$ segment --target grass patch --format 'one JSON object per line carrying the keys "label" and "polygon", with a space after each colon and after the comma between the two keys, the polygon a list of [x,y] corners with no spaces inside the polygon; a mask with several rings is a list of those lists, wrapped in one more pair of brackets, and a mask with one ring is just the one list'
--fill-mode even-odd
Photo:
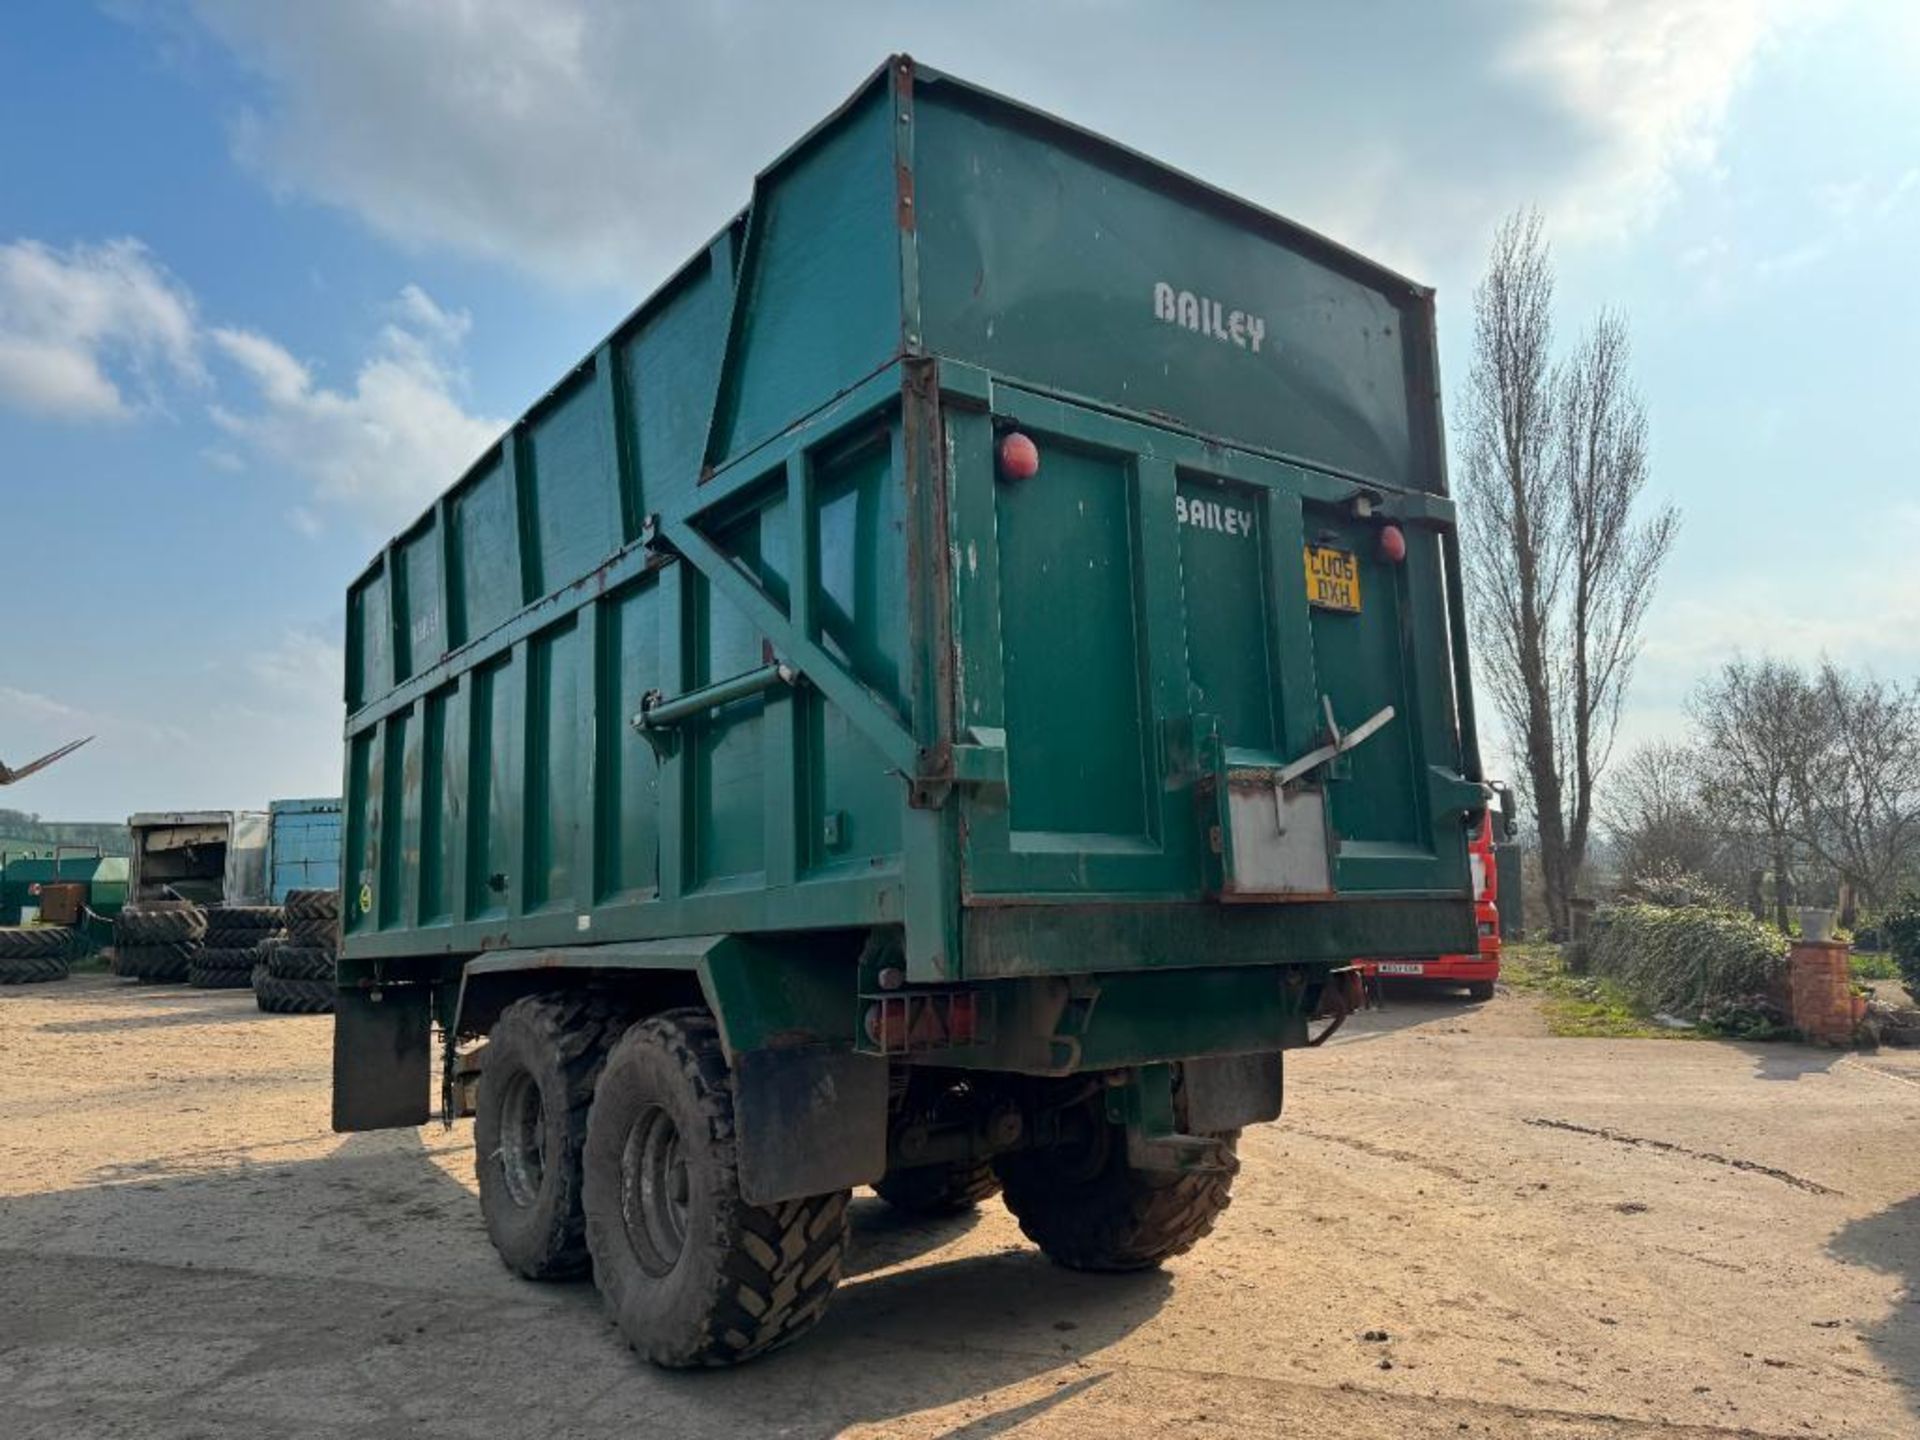
{"label": "grass patch", "polygon": [[1695,1038],[1696,1032],[1670,1029],[1653,1022],[1651,1016],[1638,1008],[1621,985],[1601,977],[1569,974],[1559,946],[1549,943],[1505,944],[1501,953],[1501,979],[1509,988],[1538,996],[1550,1034],[1560,1038],[1636,1038],[1681,1039]]}
{"label": "grass patch", "polygon": [[1857,981],[1892,981],[1901,978],[1898,967],[1891,953],[1870,951],[1854,951],[1850,958],[1851,977]]}

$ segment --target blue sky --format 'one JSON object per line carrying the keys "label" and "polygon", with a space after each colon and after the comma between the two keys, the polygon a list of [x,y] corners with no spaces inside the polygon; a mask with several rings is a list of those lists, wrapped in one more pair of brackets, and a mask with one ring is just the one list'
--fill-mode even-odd
{"label": "blue sky", "polygon": [[1448,393],[1464,377],[1471,287],[1492,226],[1515,204],[1538,204],[1554,238],[1566,336],[1606,302],[1628,312],[1653,433],[1653,491],[1682,506],[1684,530],[1652,614],[1626,738],[1669,732],[1693,680],[1735,652],[1837,657],[1903,680],[1920,672],[1920,470],[1912,411],[1920,371],[1920,304],[1908,275],[1920,235],[1920,7],[1896,0],[1481,0],[1344,6],[1126,3],[656,7],[605,0],[342,0],[326,5],[219,0],[15,0],[0,27],[0,756],[16,762],[88,731],[97,743],[0,799],[61,818],[115,818],[142,807],[239,806],[337,789],[343,590],[378,545],[746,199],[750,176],[896,48],[1091,126],[1322,230],[1437,286]]}

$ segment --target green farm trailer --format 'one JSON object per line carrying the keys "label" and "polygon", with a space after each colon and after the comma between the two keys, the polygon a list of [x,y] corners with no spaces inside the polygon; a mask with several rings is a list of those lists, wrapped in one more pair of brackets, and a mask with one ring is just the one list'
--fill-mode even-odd
{"label": "green farm trailer", "polygon": [[529,1278],[591,1274],[633,1347],[663,1365],[729,1364],[787,1342],[815,1322],[839,1276],[853,1186],[911,1210],[960,1209],[1000,1190],[1027,1235],[1059,1263],[1099,1271],[1151,1266],[1198,1241],[1227,1204],[1238,1130],[1281,1113],[1283,1051],[1315,1043],[1358,999],[1353,959],[1471,950],[1476,930],[1465,837],[1487,804],[1473,730],[1453,506],[1446,496],[1430,292],[1280,218],[1059,121],[897,57],[756,180],[749,206],[529,411],[353,583],[348,598],[343,914],[333,1098],[338,1129],[414,1125],[473,1100],[482,1214],[504,1262]]}

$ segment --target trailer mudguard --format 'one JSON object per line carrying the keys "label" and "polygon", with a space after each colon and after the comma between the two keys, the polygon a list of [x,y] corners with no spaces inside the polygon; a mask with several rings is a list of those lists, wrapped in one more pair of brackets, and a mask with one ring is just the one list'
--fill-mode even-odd
{"label": "trailer mudguard", "polygon": [[341,1132],[419,1126],[430,1117],[432,1053],[431,986],[402,985],[373,989],[341,989],[335,995],[333,1130]]}
{"label": "trailer mudguard", "polygon": [[484,1033],[511,1000],[542,990],[590,983],[633,998],[637,1015],[700,1001],[715,1014],[732,1071],[739,1167],[743,1195],[754,1204],[768,1204],[872,1182],[886,1169],[887,1061],[854,1051],[854,961],[845,946],[805,936],[776,941],[711,934],[654,941],[494,952],[465,965],[452,1029],[456,1035]]}

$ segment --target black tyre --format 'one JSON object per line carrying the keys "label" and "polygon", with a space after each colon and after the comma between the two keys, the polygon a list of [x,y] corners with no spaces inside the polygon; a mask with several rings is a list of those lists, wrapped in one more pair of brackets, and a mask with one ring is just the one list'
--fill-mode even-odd
{"label": "black tyre", "polygon": [[0,959],[35,960],[61,958],[69,953],[71,932],[64,928],[47,925],[0,928]]}
{"label": "black tyre", "polygon": [[1150,1268],[1187,1250],[1208,1233],[1228,1205],[1232,1175],[1237,1169],[1237,1131],[1219,1137],[1227,1164],[1225,1171],[1181,1174],[1133,1169],[1127,1161],[1124,1127],[1106,1123],[1103,1116],[1087,1125],[1078,1139],[1046,1150],[1020,1151],[999,1157],[995,1163],[1004,1187],[1003,1199],[1024,1232],[1054,1262],[1078,1270],[1125,1271]]}
{"label": "black tyre", "polygon": [[295,1014],[323,1014],[332,1012],[334,1004],[334,988],[331,983],[312,980],[286,980],[271,975],[264,966],[256,966],[250,977],[259,1010],[270,1013]]}
{"label": "black tyre", "polygon": [[18,956],[0,955],[0,985],[14,985],[40,983],[63,980],[69,976],[69,961],[63,956]]}
{"label": "black tyre", "polygon": [[584,1275],[589,1265],[584,1229],[581,1157],[586,1138],[589,1103],[619,1022],[606,1002],[579,995],[556,994],[525,997],[506,1008],[488,1035],[475,1112],[476,1167],[482,1213],[492,1243],[509,1269],[536,1281]]}
{"label": "black tyre", "polygon": [[925,1216],[955,1215],[968,1211],[998,1193],[1002,1185],[990,1161],[965,1161],[889,1171],[873,1188],[890,1206],[906,1214]]}
{"label": "black tyre", "polygon": [[295,889],[288,892],[283,907],[286,923],[290,925],[299,919],[321,919],[337,921],[341,912],[339,891],[335,890],[307,889]]}
{"label": "black tyre", "polygon": [[114,973],[129,978],[152,983],[185,981],[201,949],[198,943],[182,941],[160,944],[122,945],[117,947]]}
{"label": "black tyre", "polygon": [[180,901],[124,909],[114,921],[115,944],[130,946],[152,946],[199,940],[204,937],[207,927],[206,910]]}
{"label": "black tyre", "polygon": [[222,906],[208,909],[206,937],[210,942],[219,937],[242,937],[225,943],[230,945],[251,943],[251,940],[278,930],[284,921],[281,909],[275,906]]}
{"label": "black tyre", "polygon": [[1484,1002],[1489,1001],[1494,997],[1495,985],[1493,981],[1474,981],[1468,983],[1466,987],[1469,1000],[1476,1002]]}
{"label": "black tyre", "polygon": [[679,1009],[627,1029],[609,1053],[589,1113],[584,1161],[586,1235],[595,1281],[609,1312],[632,1347],[655,1363],[673,1368],[736,1364],[784,1345],[817,1323],[841,1275],[848,1234],[846,1189],[762,1207],[750,1204],[739,1194],[731,1081],[715,1023],[704,1009]]}
{"label": "black tyre", "polygon": [[304,947],[286,943],[272,946],[264,953],[264,962],[270,974],[278,979],[324,981],[331,987],[336,977],[336,958],[333,950]]}
{"label": "black tyre", "polygon": [[337,919],[329,917],[290,919],[285,926],[285,938],[291,944],[304,947],[334,950],[339,947],[340,927]]}
{"label": "black tyre", "polygon": [[206,989],[244,989],[251,985],[252,962],[250,950],[216,950],[208,947],[189,967],[187,979],[190,986]]}

